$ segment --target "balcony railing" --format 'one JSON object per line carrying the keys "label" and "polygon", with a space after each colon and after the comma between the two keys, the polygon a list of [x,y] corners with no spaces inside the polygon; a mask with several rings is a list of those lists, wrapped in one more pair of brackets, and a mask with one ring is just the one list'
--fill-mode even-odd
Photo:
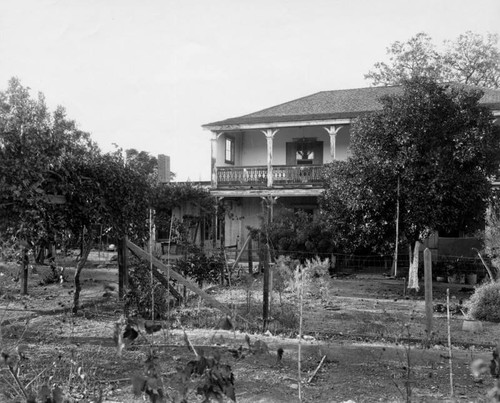
{"label": "balcony railing", "polygon": [[[321,187],[323,183],[322,174],[323,165],[293,166],[280,165],[278,166],[273,166],[273,175],[272,180],[273,186],[282,187],[310,186]],[[217,167],[217,187],[236,186],[261,187],[266,187],[268,175],[267,166],[243,166],[239,167]]]}
{"label": "balcony railing", "polygon": [[323,184],[322,174],[323,166],[321,165],[304,165],[300,166],[277,166],[273,167],[273,185],[315,185],[319,186]]}

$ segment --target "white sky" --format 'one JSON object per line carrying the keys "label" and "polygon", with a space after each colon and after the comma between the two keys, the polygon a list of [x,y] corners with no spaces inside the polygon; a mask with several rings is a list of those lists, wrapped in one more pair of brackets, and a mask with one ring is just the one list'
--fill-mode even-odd
{"label": "white sky", "polygon": [[15,76],[34,91],[44,93],[51,108],[59,104],[67,108],[68,116],[78,122],[81,129],[90,132],[104,151],[111,151],[113,142],[124,148],[134,148],[156,154],[163,153],[171,156],[171,170],[177,173],[177,180],[208,180],[210,176],[210,132],[200,129],[202,124],[249,113],[320,91],[369,86],[364,76],[376,61],[386,60],[386,46],[397,40],[405,41],[420,31],[427,32],[438,46],[445,39],[454,39],[468,29],[481,34],[500,33],[500,0],[148,0],[0,0],[0,88],[4,90],[10,77]]}

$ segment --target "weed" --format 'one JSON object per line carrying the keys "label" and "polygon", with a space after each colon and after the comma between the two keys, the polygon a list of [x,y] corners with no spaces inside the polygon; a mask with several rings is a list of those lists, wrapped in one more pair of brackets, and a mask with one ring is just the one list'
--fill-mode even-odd
{"label": "weed", "polygon": [[158,356],[155,350],[151,349],[150,350],[145,361],[145,369],[143,374],[138,373],[132,377],[132,383],[134,395],[139,396],[143,394],[147,395],[152,403],[157,403],[164,402],[164,398],[168,397],[168,395],[164,390]]}
{"label": "weed", "polygon": [[293,272],[290,266],[291,263],[289,257],[288,259],[283,256],[280,256],[277,261],[276,265],[273,272],[273,290],[279,293],[280,306],[283,306],[282,297],[283,292],[289,287],[292,281],[293,277]]}
{"label": "weed", "polygon": [[52,261],[50,265],[50,271],[43,273],[40,281],[40,285],[61,284],[68,281],[68,276],[65,274],[64,267],[58,266]]}

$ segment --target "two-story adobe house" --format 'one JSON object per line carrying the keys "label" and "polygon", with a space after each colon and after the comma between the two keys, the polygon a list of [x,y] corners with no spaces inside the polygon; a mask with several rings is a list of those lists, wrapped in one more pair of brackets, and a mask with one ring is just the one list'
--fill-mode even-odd
{"label": "two-story adobe house", "polygon": [[[212,133],[211,194],[224,202],[227,212],[224,228],[226,245],[233,245],[247,236],[247,226],[258,227],[264,201],[275,208],[284,207],[314,211],[318,208],[317,199],[324,189],[319,170],[324,164],[336,159],[346,159],[349,153],[350,129],[353,120],[361,115],[381,109],[380,97],[401,92],[400,86],[390,86],[328,91],[324,91],[250,114],[202,125]],[[485,89],[481,103],[491,108],[495,116],[500,116],[500,90]]]}

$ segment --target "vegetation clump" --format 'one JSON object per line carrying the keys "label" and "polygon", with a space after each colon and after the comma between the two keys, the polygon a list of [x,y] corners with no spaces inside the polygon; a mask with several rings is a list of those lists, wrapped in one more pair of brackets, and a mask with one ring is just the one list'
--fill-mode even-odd
{"label": "vegetation clump", "polygon": [[176,261],[174,268],[177,272],[194,279],[201,288],[204,283],[216,283],[221,276],[225,269],[225,260],[223,255],[217,253],[210,255],[206,254],[202,249],[194,245],[189,246],[188,254],[182,259]]}
{"label": "vegetation clump", "polygon": [[500,283],[498,281],[481,285],[476,288],[474,293],[466,304],[469,316],[474,319],[500,323]]}
{"label": "vegetation clump", "polygon": [[147,319],[153,319],[157,320],[166,319],[168,315],[168,305],[166,302],[169,298],[167,290],[155,280],[151,281],[151,272],[147,263],[141,262],[134,267],[129,273],[129,287],[125,299],[125,311],[131,316],[138,316]]}

